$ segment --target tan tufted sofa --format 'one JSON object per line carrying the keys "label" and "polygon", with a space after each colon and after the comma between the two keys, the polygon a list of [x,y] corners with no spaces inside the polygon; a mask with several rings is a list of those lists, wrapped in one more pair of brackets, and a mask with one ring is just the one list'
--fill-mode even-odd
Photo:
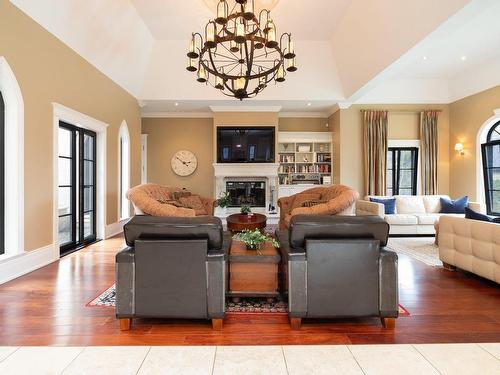
{"label": "tan tufted sofa", "polygon": [[493,281],[500,284],[500,224],[490,223],[462,218],[450,217],[441,217],[439,223],[439,255],[444,264],[445,268],[450,269],[459,268],[473,273]]}
{"label": "tan tufted sofa", "polygon": [[[148,183],[131,188],[127,193],[127,198],[133,203],[136,214],[145,214],[153,216],[174,217],[193,217],[197,216],[195,210],[190,208],[178,207],[164,202],[173,201],[173,192],[183,192],[181,188],[163,186],[158,184]],[[207,216],[213,216],[216,200],[211,198],[200,197]]]}
{"label": "tan tufted sofa", "polygon": [[[291,218],[296,215],[354,215],[355,203],[359,197],[359,193],[348,186],[342,185],[334,185],[326,187],[318,187],[312,188],[300,193],[287,197],[279,198],[278,205],[280,208],[280,221],[279,225],[280,229],[285,229],[289,226]],[[323,202],[311,207],[304,207],[303,205],[311,201]]]}

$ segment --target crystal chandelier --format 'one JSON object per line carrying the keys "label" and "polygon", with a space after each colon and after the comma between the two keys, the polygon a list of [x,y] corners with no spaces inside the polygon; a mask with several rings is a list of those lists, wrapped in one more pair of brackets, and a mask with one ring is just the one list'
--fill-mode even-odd
{"label": "crystal chandelier", "polygon": [[[189,49],[187,71],[197,72],[197,82],[209,84],[227,96],[234,97],[240,100],[256,96],[272,81],[279,83],[286,81],[287,72],[293,72],[297,71],[295,51],[290,33],[285,33],[277,40],[277,31],[269,10],[265,9],[256,14],[254,0],[219,0],[217,6],[217,17],[206,24],[203,37],[200,33],[193,33]],[[234,3],[231,11],[228,2]]]}

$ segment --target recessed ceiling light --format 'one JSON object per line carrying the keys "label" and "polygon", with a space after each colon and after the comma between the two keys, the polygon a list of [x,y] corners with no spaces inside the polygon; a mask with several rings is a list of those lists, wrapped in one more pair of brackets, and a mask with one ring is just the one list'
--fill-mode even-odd
{"label": "recessed ceiling light", "polygon": [[467,59],[467,55],[466,57],[465,55],[461,57],[462,62],[463,61],[466,61]]}
{"label": "recessed ceiling light", "polygon": [[422,58],[423,60],[427,60],[427,56],[423,56]]}
{"label": "recessed ceiling light", "polygon": [[178,104],[180,103],[176,102],[174,104],[176,107],[180,105]]}
{"label": "recessed ceiling light", "polygon": [[310,102],[306,104],[308,105],[306,106],[311,106],[313,104]]}

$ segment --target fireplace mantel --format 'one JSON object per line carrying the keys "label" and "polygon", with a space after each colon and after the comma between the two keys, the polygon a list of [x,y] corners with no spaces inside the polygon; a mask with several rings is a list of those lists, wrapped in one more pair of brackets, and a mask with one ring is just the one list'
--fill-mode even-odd
{"label": "fireplace mantel", "polygon": [[[216,197],[220,197],[221,194],[226,191],[226,181],[236,178],[254,180],[264,180],[266,183],[266,208],[270,206],[268,205],[277,206],[278,185],[278,173],[279,163],[214,163],[215,189]],[[263,213],[266,213],[266,209],[263,209]]]}
{"label": "fireplace mantel", "polygon": [[278,173],[279,163],[214,163],[214,173],[215,177],[276,177],[277,179]]}

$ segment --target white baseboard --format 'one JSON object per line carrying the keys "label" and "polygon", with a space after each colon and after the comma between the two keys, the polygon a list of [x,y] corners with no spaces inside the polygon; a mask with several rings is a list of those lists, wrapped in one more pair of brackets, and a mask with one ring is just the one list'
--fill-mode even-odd
{"label": "white baseboard", "polygon": [[105,239],[107,239],[117,235],[123,232],[123,229],[124,225],[131,219],[126,219],[118,222],[113,223],[106,226],[105,233]]}
{"label": "white baseboard", "polygon": [[4,260],[0,260],[0,284],[7,282],[43,267],[59,259],[55,255],[54,245],[52,244],[42,248],[7,258]]}

